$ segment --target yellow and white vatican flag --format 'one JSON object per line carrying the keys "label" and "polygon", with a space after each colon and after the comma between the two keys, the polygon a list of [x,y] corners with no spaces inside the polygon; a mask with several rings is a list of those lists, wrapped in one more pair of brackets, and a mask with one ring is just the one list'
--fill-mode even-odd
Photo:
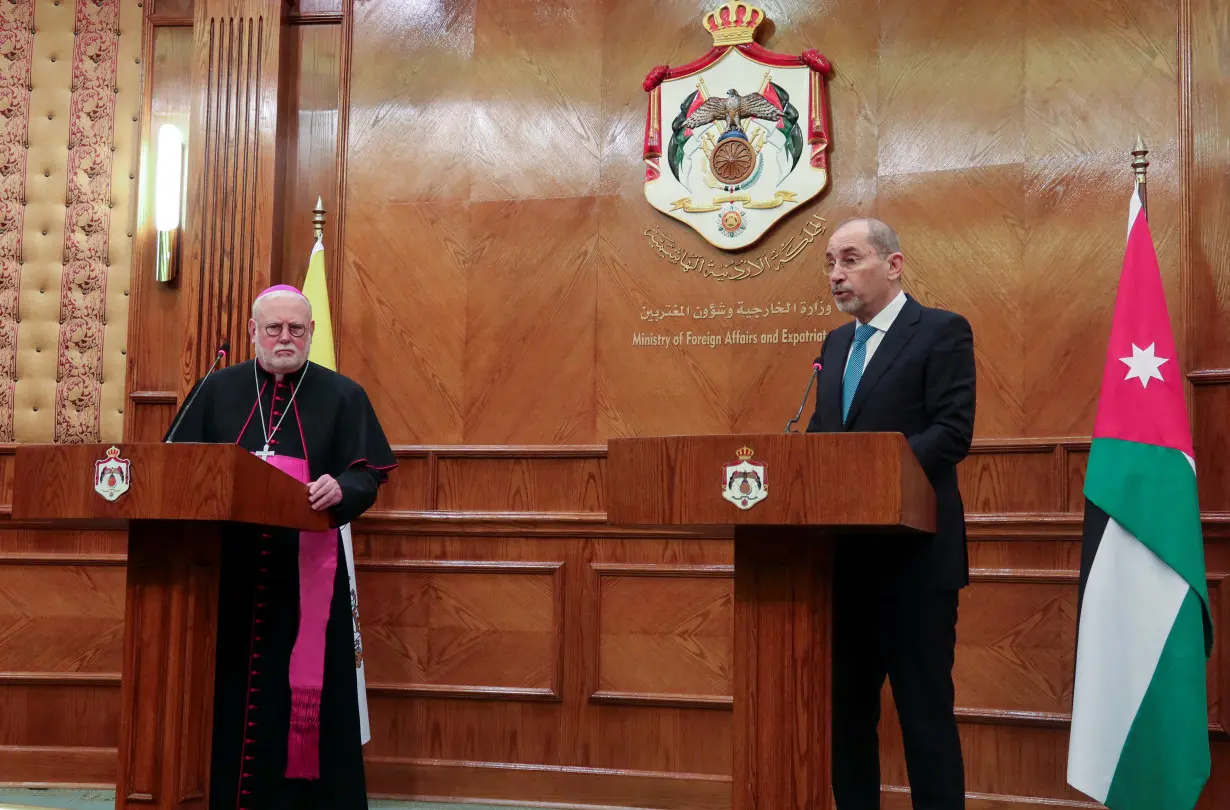
{"label": "yellow and white vatican flag", "polygon": [[[325,269],[323,238],[317,238],[310,256],[308,269],[302,291],[311,304],[315,327],[309,357],[309,361],[336,371],[336,357]],[[370,741],[370,726],[366,690],[363,651],[360,632],[352,533],[350,525],[346,524],[339,527],[346,559],[351,607],[361,740],[365,744]]]}

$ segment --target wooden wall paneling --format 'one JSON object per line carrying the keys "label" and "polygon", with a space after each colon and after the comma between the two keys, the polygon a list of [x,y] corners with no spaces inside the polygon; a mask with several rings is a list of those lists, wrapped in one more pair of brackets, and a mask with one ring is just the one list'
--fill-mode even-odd
{"label": "wooden wall paneling", "polygon": [[[1179,4],[1187,37],[1182,53],[1189,58],[1185,62],[1183,106],[1179,109],[1189,126],[1186,137],[1190,139],[1189,192],[1185,202],[1190,210],[1189,229],[1190,239],[1187,295],[1184,302],[1190,313],[1187,336],[1188,368],[1195,370],[1229,369],[1230,365],[1230,336],[1224,326],[1230,313],[1230,286],[1226,282],[1226,269],[1230,264],[1230,241],[1225,234],[1230,217],[1230,129],[1224,124],[1230,105],[1230,67],[1223,56],[1230,44],[1230,10],[1216,0],[1185,0]],[[1211,464],[1200,471],[1212,473]],[[1205,455],[1210,460],[1222,455]],[[1214,449],[1206,446],[1197,452]]]}
{"label": "wooden wall paneling", "polygon": [[[877,214],[899,231],[906,260],[905,287],[924,304],[952,309],[967,317],[973,328],[978,370],[978,403],[975,426],[976,436],[1021,436],[1025,409],[1022,301],[1024,297],[1022,159],[1024,44],[1021,36],[1028,14],[1023,3],[969,5],[953,2],[929,3],[921,13],[908,12],[906,3],[895,0],[880,5],[882,46],[880,51]],[[983,101],[958,116],[944,100],[952,95],[976,95]],[[978,37],[958,35],[963,45],[935,36],[941,25],[965,32],[986,32]]]}
{"label": "wooden wall paneling", "polygon": [[211,362],[222,339],[231,341],[231,361],[249,359],[252,347],[246,336],[247,313],[254,295],[270,283],[279,200],[276,186],[279,97],[284,88],[279,80],[285,6],[280,0],[252,0],[242,4],[229,0],[197,0],[194,8],[191,131],[186,226],[183,247],[183,296],[187,304],[188,339],[183,344],[179,383],[180,392],[185,394]]}
{"label": "wooden wall paneling", "polygon": [[[595,401],[596,370],[594,366],[597,277],[593,271],[597,255],[598,200],[593,197],[470,203],[471,233],[483,236],[467,275],[465,393],[463,412],[463,437],[474,444],[522,443],[540,440],[552,444],[590,443],[596,440]],[[534,268],[530,275],[508,271],[512,267]],[[509,397],[513,390],[524,394]]]}
{"label": "wooden wall paneling", "polygon": [[1199,499],[1202,510],[1223,513],[1230,512],[1230,470],[1226,462],[1230,455],[1230,373],[1206,374],[1195,372],[1193,376],[1192,398],[1189,404],[1193,422],[1193,444],[1196,455],[1197,478]]}
{"label": "wooden wall paneling", "polygon": [[182,296],[183,271],[168,285],[154,280],[156,253],[156,233],[154,229],[154,172],[158,129],[164,124],[175,124],[190,144],[190,78],[192,54],[192,30],[188,27],[155,26],[147,20],[144,30],[143,60],[146,67],[145,98],[142,119],[139,198],[131,289],[126,383],[129,402],[125,409],[124,438],[129,441],[159,440],[169,426],[177,396],[178,372],[187,309]]}
{"label": "wooden wall paneling", "polygon": [[[67,783],[66,774],[71,774],[71,784],[76,788],[112,788],[115,781],[116,751],[114,747],[18,746],[0,746],[0,783],[38,788],[63,785]],[[115,705],[118,712],[118,690],[115,690]]]}
{"label": "wooden wall paneling", "polygon": [[591,653],[597,669],[589,678],[598,690],[589,697],[594,702],[693,707],[732,706],[732,678],[733,566],[675,566],[655,564],[596,563],[591,566],[597,581],[591,585],[597,598],[596,624],[587,635],[598,650]]}
{"label": "wooden wall paneling", "polygon": [[182,21],[190,26],[195,8],[195,0],[144,0],[148,5],[148,14],[161,24],[173,21]]}
{"label": "wooden wall paneling", "polygon": [[7,519],[11,514],[11,510],[13,494],[13,485],[15,453],[16,444],[0,444],[0,515]]}
{"label": "wooden wall paneling", "polygon": [[1045,717],[1067,717],[1071,707],[1071,678],[1075,646],[1078,571],[1021,572],[1009,571],[971,573],[971,585],[961,593],[958,647],[954,675],[961,708],[968,713],[980,713],[988,719],[1000,712]]}
{"label": "wooden wall paneling", "polygon": [[576,805],[603,807],[615,806],[667,808],[671,810],[722,810],[729,807],[730,782],[728,778],[699,774],[668,775],[607,769],[554,766],[530,766],[491,762],[430,760],[399,760],[382,757],[367,757],[366,776],[369,792],[374,795],[405,795],[405,786],[414,785],[414,798],[426,800],[450,800],[473,798],[503,803],[510,796],[520,797],[520,801],[551,807]]}
{"label": "wooden wall paneling", "polygon": [[1058,445],[1039,442],[994,441],[983,444],[968,456],[958,467],[959,483],[966,511],[972,513],[1014,512],[1021,513],[1043,513],[1063,511],[1066,485],[1062,474],[1063,460],[1062,451]]}
{"label": "wooden wall paneling", "polygon": [[471,245],[468,202],[471,122],[470,86],[475,0],[453,0],[439,5],[422,6],[391,0],[372,0],[354,6],[345,164],[346,175],[341,370],[366,386],[391,442],[456,443],[462,440],[466,291]]}
{"label": "wooden wall paneling", "polygon": [[365,561],[358,570],[364,571],[365,599],[364,626],[378,630],[369,634],[365,649],[372,659],[367,678],[369,691],[377,694],[450,696],[514,699],[559,700],[562,677],[564,601],[563,562],[417,561]]}
{"label": "wooden wall paneling", "polygon": [[545,449],[542,454],[524,455],[501,454],[496,457],[484,457],[477,454],[455,455],[439,452],[436,457],[437,483],[434,508],[450,511],[485,510],[516,512],[602,512],[604,462],[599,453],[564,455]]}
{"label": "wooden wall paneling", "polygon": [[[281,235],[273,263],[273,278],[300,287],[307,272],[308,259],[313,246],[313,211],[318,197],[322,197],[326,213],[324,240],[328,260],[337,256],[339,229],[335,212],[339,198],[338,146],[342,35],[341,24],[291,25],[287,31],[282,59],[282,80],[285,84],[279,121],[281,132],[278,158],[283,167]],[[325,269],[331,280],[339,271],[337,265],[330,261]]]}
{"label": "wooden wall paneling", "polygon": [[[1132,180],[1128,153],[1138,133],[1148,141],[1150,220],[1169,301],[1178,302],[1178,223],[1176,14],[1174,3],[1156,0],[1121,9],[1065,1],[1049,3],[1028,16],[1026,55],[1026,196],[1030,203],[1026,225],[1027,317],[1023,334],[1028,380],[1025,435],[1088,435],[1092,429],[1113,308],[1113,294],[1121,270],[1126,234],[1126,215]],[[1182,313],[1171,304],[1175,333],[1182,334]],[[1083,44],[1079,47],[1064,46],[1075,33]],[[1092,107],[1099,109],[1096,115],[1083,114]]]}

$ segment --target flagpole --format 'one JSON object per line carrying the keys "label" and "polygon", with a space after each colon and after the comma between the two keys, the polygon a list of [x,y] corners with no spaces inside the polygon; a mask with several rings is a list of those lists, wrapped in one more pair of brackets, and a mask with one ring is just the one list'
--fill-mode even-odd
{"label": "flagpole", "polygon": [[1138,133],[1134,149],[1130,152],[1134,156],[1131,165],[1134,171],[1143,213],[1147,219],[1148,215],[1147,206],[1147,185],[1146,174],[1149,163],[1146,157],[1148,151],[1141,135]]}
{"label": "flagpole", "polygon": [[326,212],[323,205],[323,198],[319,196],[313,211],[313,223],[314,237],[317,241],[322,239],[325,222],[325,216]]}

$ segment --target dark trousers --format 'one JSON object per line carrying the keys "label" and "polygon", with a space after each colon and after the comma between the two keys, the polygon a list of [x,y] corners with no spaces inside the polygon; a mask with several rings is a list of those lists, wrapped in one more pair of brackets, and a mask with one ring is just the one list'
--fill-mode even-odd
{"label": "dark trousers", "polygon": [[867,579],[838,577],[834,593],[832,672],[832,781],[837,810],[879,810],[881,789],[878,726],[882,683],[888,676],[903,735],[908,776],[915,810],[960,810],[964,808],[964,767],[954,708],[953,664],[959,592],[916,588],[894,589],[867,585]]}

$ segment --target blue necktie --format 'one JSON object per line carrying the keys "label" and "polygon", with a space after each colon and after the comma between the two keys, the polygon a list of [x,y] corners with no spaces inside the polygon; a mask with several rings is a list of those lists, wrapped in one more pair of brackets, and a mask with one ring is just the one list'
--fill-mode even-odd
{"label": "blue necktie", "polygon": [[866,359],[866,343],[876,331],[875,327],[865,324],[859,324],[856,328],[852,350],[846,365],[843,380],[842,411],[843,423],[845,423],[860,380],[863,372]]}

